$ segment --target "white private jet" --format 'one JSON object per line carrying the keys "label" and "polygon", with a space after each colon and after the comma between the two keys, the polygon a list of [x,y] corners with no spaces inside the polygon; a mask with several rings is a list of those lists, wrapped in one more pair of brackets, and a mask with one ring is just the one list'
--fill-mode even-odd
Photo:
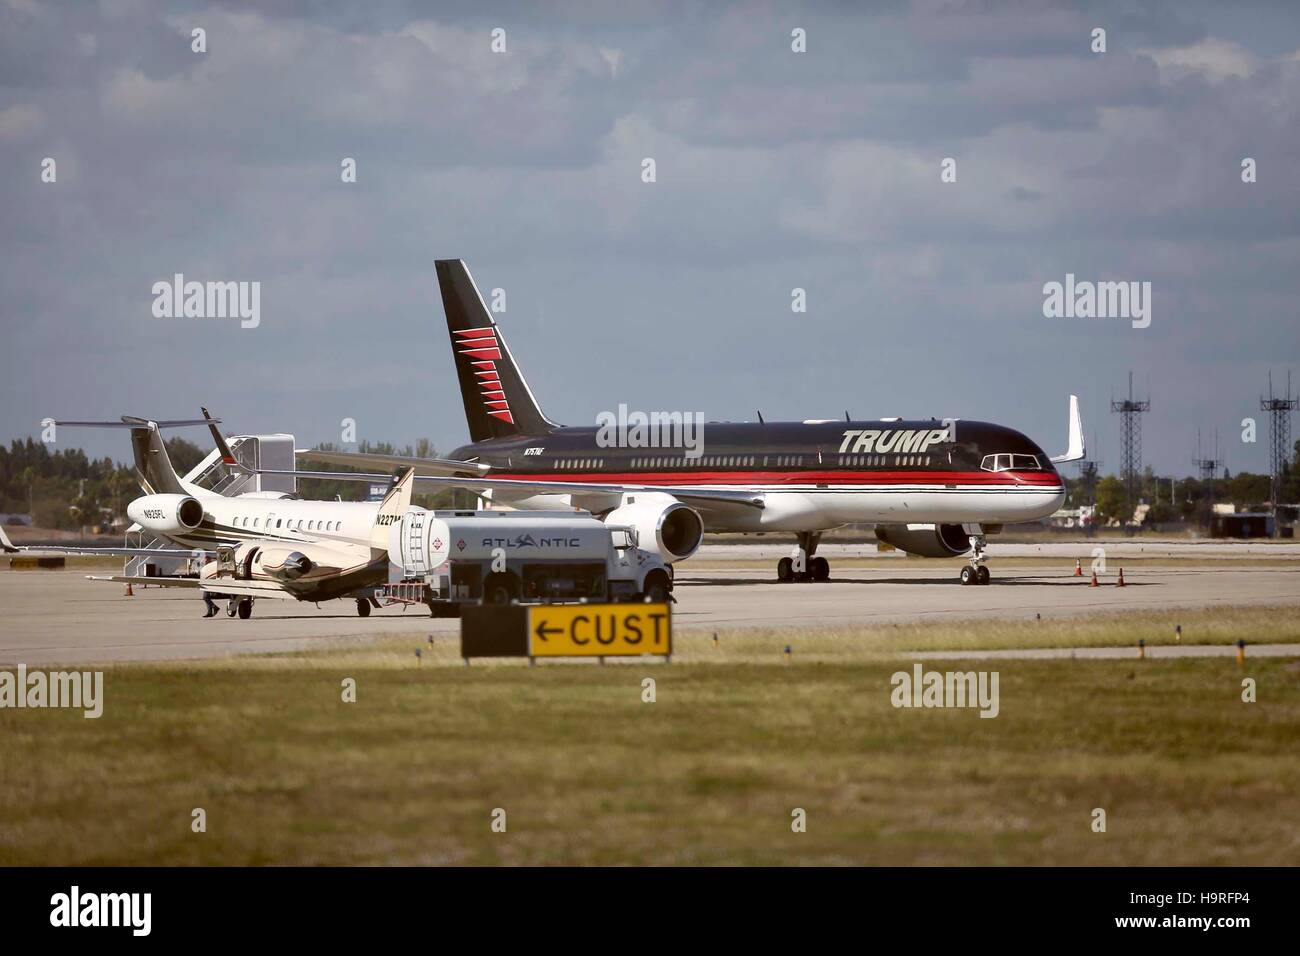
{"label": "white private jet", "polygon": [[316,602],[334,599],[355,599],[359,616],[367,616],[377,604],[372,590],[386,581],[388,569],[388,525],[398,520],[410,505],[413,468],[396,476],[382,502],[323,501],[256,495],[226,497],[182,480],[172,466],[160,433],[161,428],[201,424],[209,427],[227,466],[236,461],[205,408],[205,419],[156,421],[124,416],[120,422],[56,422],[60,425],[127,428],[131,433],[137,476],[145,494],[129,503],[126,514],[141,527],[178,545],[181,549],[135,548],[15,547],[0,528],[0,548],[11,554],[25,551],[56,554],[209,556],[197,578],[116,575],[90,576],[93,580],[194,589],[228,598],[240,619],[250,618],[255,600],[269,598]]}

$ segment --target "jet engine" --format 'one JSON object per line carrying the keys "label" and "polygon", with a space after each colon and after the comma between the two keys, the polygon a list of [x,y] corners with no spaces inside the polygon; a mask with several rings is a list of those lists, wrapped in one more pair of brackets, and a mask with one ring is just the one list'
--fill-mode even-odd
{"label": "jet engine", "polygon": [[875,526],[875,532],[878,540],[891,545],[909,554],[927,557],[950,557],[962,554],[971,549],[968,536],[961,524],[881,524]]}
{"label": "jet engine", "polygon": [[625,494],[622,504],[603,517],[607,524],[634,528],[637,532],[639,548],[648,551],[656,551],[664,562],[673,562],[689,558],[699,549],[704,530],[703,521],[696,511],[664,492]]}
{"label": "jet engine", "polygon": [[282,582],[293,582],[310,575],[315,578],[333,573],[357,563],[359,556],[315,544],[295,547],[248,542],[239,546],[235,556],[237,576],[245,579],[266,576]]}
{"label": "jet engine", "polygon": [[204,513],[201,503],[191,496],[178,494],[156,494],[135,499],[128,504],[127,515],[143,528],[155,533],[166,535],[182,533],[197,528],[202,522]]}
{"label": "jet engine", "polygon": [[267,572],[288,580],[294,580],[311,571],[314,566],[313,561],[300,551],[292,551],[283,557],[278,566],[268,567],[265,554],[263,560],[263,567]]}

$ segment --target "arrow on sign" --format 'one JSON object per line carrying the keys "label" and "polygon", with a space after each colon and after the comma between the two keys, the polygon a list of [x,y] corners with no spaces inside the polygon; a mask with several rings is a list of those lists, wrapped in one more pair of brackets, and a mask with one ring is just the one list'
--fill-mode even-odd
{"label": "arrow on sign", "polygon": [[543,641],[547,641],[547,635],[553,633],[558,634],[563,632],[563,628],[555,627],[548,627],[544,619],[539,622],[535,631],[536,636]]}

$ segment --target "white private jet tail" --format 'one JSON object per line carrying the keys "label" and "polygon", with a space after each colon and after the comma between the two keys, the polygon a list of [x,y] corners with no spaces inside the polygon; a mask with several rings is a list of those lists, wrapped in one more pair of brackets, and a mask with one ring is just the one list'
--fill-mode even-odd
{"label": "white private jet tail", "polygon": [[1063,463],[1083,460],[1086,455],[1083,431],[1077,396],[1071,394],[1069,405],[1069,439],[1068,450],[1062,455],[1052,456],[1050,460],[1054,463]]}

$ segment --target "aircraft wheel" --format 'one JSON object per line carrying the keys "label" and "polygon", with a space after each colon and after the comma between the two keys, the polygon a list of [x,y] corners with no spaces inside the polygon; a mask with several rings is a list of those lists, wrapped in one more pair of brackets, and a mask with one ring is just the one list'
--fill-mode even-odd
{"label": "aircraft wheel", "polygon": [[970,585],[976,582],[977,577],[975,569],[968,565],[961,569],[960,576],[960,581],[962,585]]}
{"label": "aircraft wheel", "polygon": [[228,617],[233,618],[236,616],[237,610],[237,606],[236,602],[232,601],[228,603],[226,611]]}
{"label": "aircraft wheel", "polygon": [[989,584],[991,575],[989,569],[984,565],[980,565],[977,571],[977,583],[980,585],[985,585]]}
{"label": "aircraft wheel", "polygon": [[825,581],[829,579],[830,570],[828,560],[822,557],[813,557],[809,562],[809,572],[813,581]]}
{"label": "aircraft wheel", "polygon": [[253,608],[253,600],[245,598],[239,601],[237,613],[239,618],[245,620],[250,619]]}
{"label": "aircraft wheel", "polygon": [[360,617],[368,617],[371,609],[369,602],[363,599],[358,599],[356,602],[357,612]]}
{"label": "aircraft wheel", "polygon": [[793,563],[791,557],[785,557],[779,560],[777,567],[777,572],[778,580],[782,582],[789,582],[794,580]]}

